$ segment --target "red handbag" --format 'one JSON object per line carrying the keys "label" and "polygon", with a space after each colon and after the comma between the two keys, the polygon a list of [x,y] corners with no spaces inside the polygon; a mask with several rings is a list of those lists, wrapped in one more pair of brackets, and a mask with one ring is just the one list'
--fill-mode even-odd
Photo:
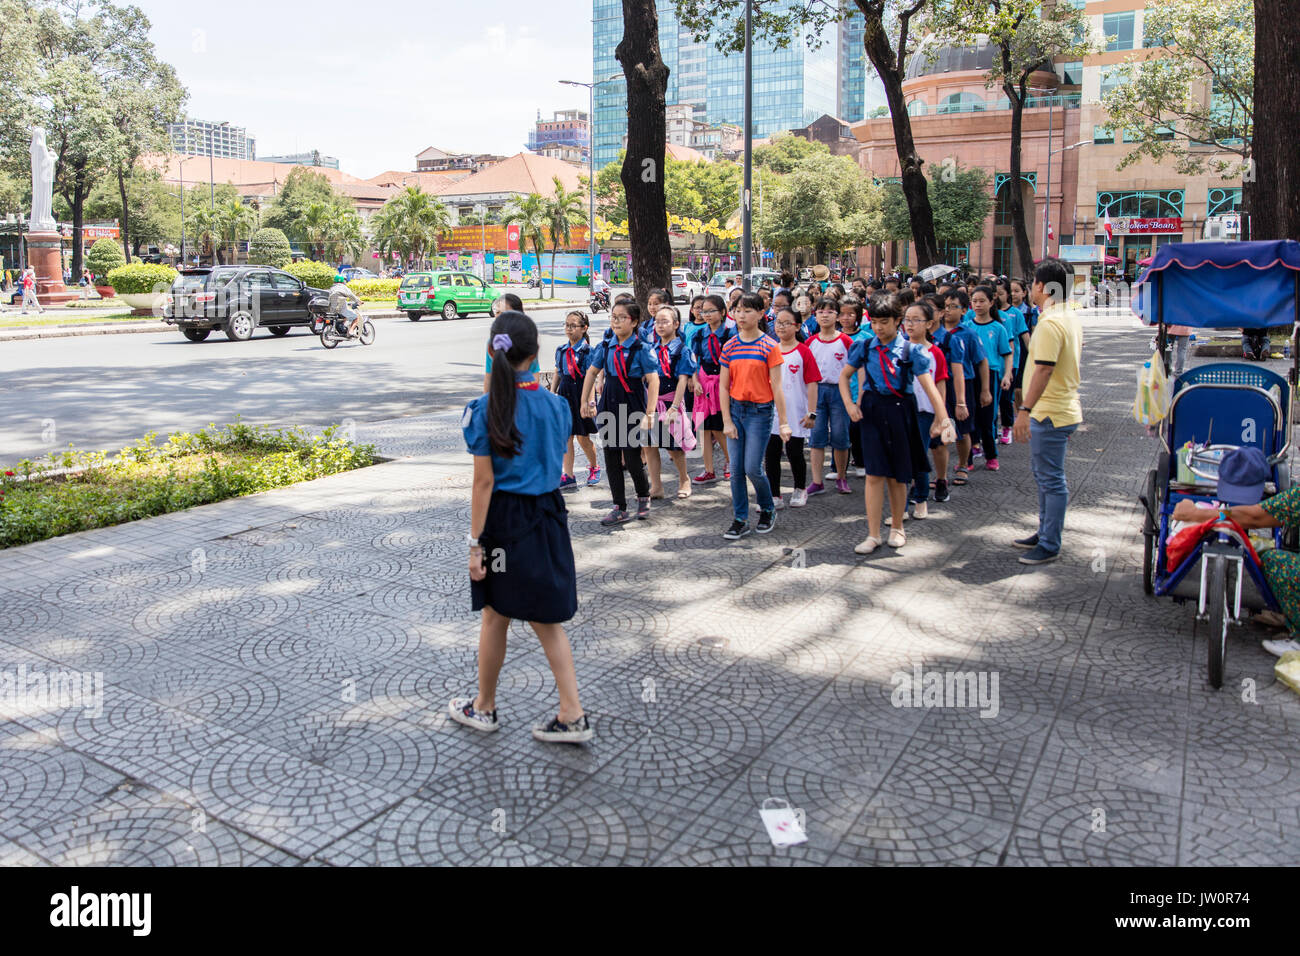
{"label": "red handbag", "polygon": [[1234,520],[1223,521],[1216,517],[1202,523],[1181,529],[1167,540],[1165,547],[1167,569],[1177,568],[1204,538],[1220,529],[1233,533],[1248,550],[1256,565],[1260,565],[1260,560],[1246,531]]}

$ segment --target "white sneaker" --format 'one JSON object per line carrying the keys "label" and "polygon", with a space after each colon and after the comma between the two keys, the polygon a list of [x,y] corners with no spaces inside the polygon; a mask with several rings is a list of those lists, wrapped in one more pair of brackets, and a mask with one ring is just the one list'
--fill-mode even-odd
{"label": "white sneaker", "polygon": [[924,519],[928,517],[928,502],[924,501],[914,503],[911,517],[915,519]]}
{"label": "white sneaker", "polygon": [[859,478],[865,478],[867,474],[865,467],[858,467],[854,469],[854,475]]}
{"label": "white sneaker", "polygon": [[1280,657],[1287,652],[1296,651],[1300,651],[1300,642],[1294,638],[1289,638],[1285,639],[1278,639],[1266,640],[1262,642],[1263,649],[1275,656]]}
{"label": "white sneaker", "polygon": [[796,489],[791,495],[789,505],[792,508],[804,507],[807,503],[807,493],[806,489]]}
{"label": "white sneaker", "polygon": [[473,708],[474,696],[453,698],[448,705],[448,714],[455,721],[461,724],[483,732],[494,732],[499,730],[499,724],[495,710],[491,712],[479,712]]}
{"label": "white sneaker", "polygon": [[783,510],[787,507],[784,497],[776,497],[774,503],[774,510],[778,511]]}

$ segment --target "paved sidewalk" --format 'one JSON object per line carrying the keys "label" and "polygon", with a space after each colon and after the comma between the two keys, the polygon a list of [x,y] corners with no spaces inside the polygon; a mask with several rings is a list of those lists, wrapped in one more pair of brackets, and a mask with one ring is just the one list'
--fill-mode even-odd
{"label": "paved sidewalk", "polygon": [[[1233,634],[1224,689],[1211,691],[1204,680],[1205,641],[1187,608],[1141,595],[1138,490],[1156,447],[1128,417],[1135,369],[1150,336],[1101,317],[1087,326],[1085,425],[1070,445],[1071,506],[1063,561],[1037,570],[1021,567],[1006,542],[1030,531],[1035,494],[1025,446],[1005,446],[1001,473],[979,472],[926,522],[910,522],[903,552],[857,559],[851,546],[865,535],[860,495],[816,497],[805,510],[781,511],[775,533],[728,545],[719,538],[730,517],[724,487],[658,504],[650,520],[610,532],[599,528],[604,489],[582,489],[568,499],[583,600],[571,630],[583,696],[598,735],[585,749],[536,744],[527,727],[554,708],[554,685],[535,638],[517,626],[499,691],[502,732],[480,736],[443,719],[446,700],[475,686],[476,617],[470,612],[463,537],[469,521],[469,470],[453,413],[358,427],[358,436],[401,458],[384,465],[238,501],[0,552],[0,670],[103,672],[103,715],[72,707],[0,712],[0,863],[227,864],[1189,864],[1300,863],[1299,699],[1275,682],[1254,628]],[[996,707],[894,707],[891,693],[913,670],[997,675]],[[806,817],[808,844],[774,850],[757,813],[766,797],[785,798]]]}

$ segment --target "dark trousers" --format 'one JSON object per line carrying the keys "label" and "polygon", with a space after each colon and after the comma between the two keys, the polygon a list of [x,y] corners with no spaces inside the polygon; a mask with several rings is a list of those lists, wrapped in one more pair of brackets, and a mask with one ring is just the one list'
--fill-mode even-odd
{"label": "dark trousers", "polygon": [[606,477],[608,481],[615,506],[621,510],[627,510],[627,500],[625,490],[624,469],[630,474],[638,498],[648,498],[650,494],[649,482],[640,448],[623,449],[606,446],[604,450]]}
{"label": "dark trousers", "polygon": [[[807,464],[804,457],[804,437],[792,437],[784,445],[784,452],[790,464],[794,489],[805,489],[807,482]],[[769,481],[774,498],[780,495],[781,458],[783,450],[783,443],[779,435],[771,435],[765,453],[764,469]]]}
{"label": "dark trousers", "polygon": [[852,461],[855,467],[863,468],[865,464],[863,453],[861,434],[861,422],[849,422],[849,432]]}
{"label": "dark trousers", "polygon": [[1014,402],[1014,390],[1015,386],[1013,382],[1013,388],[1000,392],[999,406],[1000,426],[1004,428],[1011,428],[1014,424],[1015,413]]}
{"label": "dark trousers", "polygon": [[972,437],[973,441],[977,440],[981,443],[986,460],[996,460],[998,456],[998,446],[996,438],[995,420],[999,404],[999,390],[995,388],[993,396],[994,401],[987,406],[980,405],[976,413],[977,423],[976,433]]}

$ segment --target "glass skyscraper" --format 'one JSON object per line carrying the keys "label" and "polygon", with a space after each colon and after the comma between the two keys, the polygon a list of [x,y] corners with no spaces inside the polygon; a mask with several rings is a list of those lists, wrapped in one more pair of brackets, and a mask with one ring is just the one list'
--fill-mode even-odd
{"label": "glass skyscraper", "polygon": [[[753,59],[753,137],[762,137],[781,130],[801,127],[827,113],[855,123],[883,97],[868,91],[879,85],[872,76],[869,84],[863,51],[861,14],[830,30],[821,48],[810,52],[800,38],[782,51],[769,42],[756,42]],[[743,125],[744,57],[740,52],[724,56],[708,41],[698,44],[676,18],[672,0],[657,0],[661,55],[669,71],[666,104],[690,104],[698,121]],[[619,79],[598,86],[595,93],[593,142],[597,167],[616,160],[626,132],[626,90],[614,52],[623,35],[622,0],[593,0],[593,76],[597,81],[619,73]]]}

